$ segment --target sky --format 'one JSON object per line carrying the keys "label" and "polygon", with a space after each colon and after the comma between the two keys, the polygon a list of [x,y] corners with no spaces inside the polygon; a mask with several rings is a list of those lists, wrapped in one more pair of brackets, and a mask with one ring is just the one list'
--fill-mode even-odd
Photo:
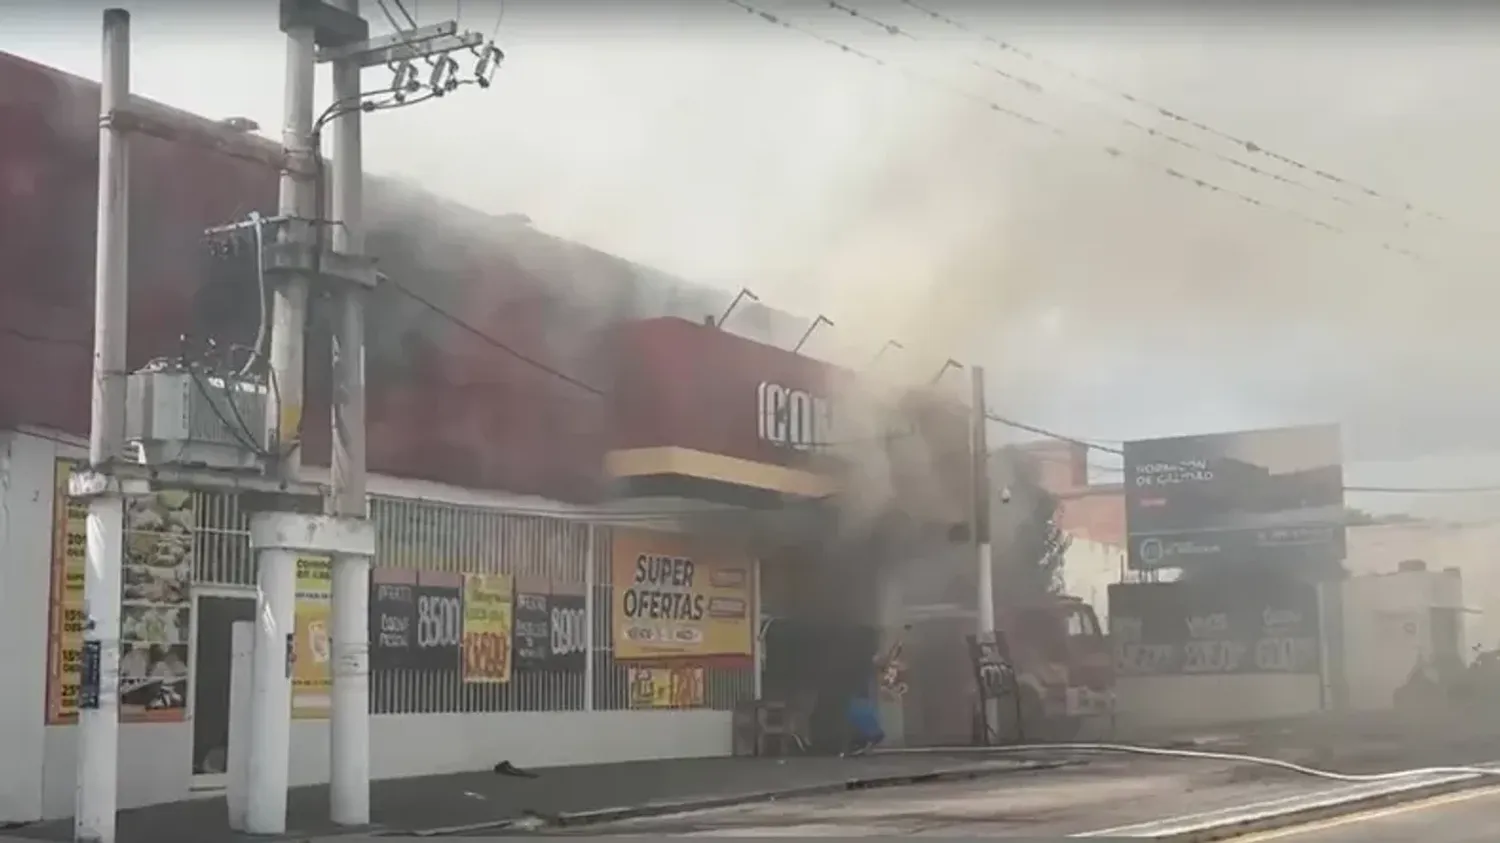
{"label": "sky", "polygon": [[[834,320],[810,350],[831,356],[898,338],[913,354],[985,362],[997,412],[1077,436],[1111,440],[1314,422],[1341,422],[1351,483],[1392,485],[1500,485],[1500,347],[1489,218],[1500,184],[1500,101],[1481,93],[1500,71],[1500,15],[1428,7],[1420,19],[1375,12],[1190,13],[1164,5],[1107,13],[1103,5],[982,4],[974,0],[750,1],[790,29],[724,0],[641,3],[405,0],[420,24],[450,18],[497,41],[508,57],[493,87],[367,118],[366,165],[486,211],[526,213],[539,228],[711,285],[751,288],[769,306]],[[249,116],[274,136],[280,124],[283,46],[272,1],[199,4],[131,1],[135,91],[212,117]],[[97,79],[100,3],[0,0],[0,49]],[[1482,516],[1500,505],[1500,495],[1362,499],[1360,505]],[[363,7],[378,33],[392,28],[370,0]],[[383,87],[388,71],[370,69],[365,84]]]}

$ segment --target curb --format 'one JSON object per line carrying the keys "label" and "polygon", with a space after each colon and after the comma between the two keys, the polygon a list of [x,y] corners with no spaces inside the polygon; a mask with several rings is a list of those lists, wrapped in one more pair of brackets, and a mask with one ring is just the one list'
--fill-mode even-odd
{"label": "curb", "polygon": [[1254,817],[1158,836],[1152,839],[1174,843],[1214,843],[1256,833],[1284,829],[1371,810],[1414,802],[1459,792],[1497,786],[1500,777],[1476,774],[1455,780],[1443,781],[1303,808],[1261,817]]}
{"label": "curb", "polygon": [[457,826],[409,831],[386,831],[381,836],[438,837],[461,835],[470,832],[515,830],[534,831],[551,828],[575,828],[621,821],[768,802],[784,799],[824,795],[844,792],[983,778],[1081,765],[1087,762],[1060,760],[1023,762],[1008,766],[968,765],[914,773],[870,777],[765,791],[618,807],[546,816],[536,815]]}

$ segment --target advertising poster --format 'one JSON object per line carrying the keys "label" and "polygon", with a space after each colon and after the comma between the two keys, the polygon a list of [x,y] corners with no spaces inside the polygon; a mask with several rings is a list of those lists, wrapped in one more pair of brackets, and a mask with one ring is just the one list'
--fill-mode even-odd
{"label": "advertising poster", "polygon": [[368,637],[370,648],[370,666],[372,673],[404,669],[411,663],[414,647],[416,590],[417,572],[413,570],[389,568],[373,568],[371,572]]}
{"label": "advertising poster", "polygon": [[464,576],[457,573],[433,571],[419,571],[416,575],[415,600],[413,624],[415,646],[409,668],[426,672],[457,672],[462,668],[463,596]]}
{"label": "advertising poster", "polygon": [[513,584],[511,577],[505,574],[463,574],[462,648],[463,652],[463,680],[467,683],[508,683],[512,674]]}
{"label": "advertising poster", "polygon": [[621,531],[613,538],[612,563],[614,647],[615,659],[630,660],[752,658],[754,636],[753,560],[740,554],[711,554],[678,535]]}
{"label": "advertising poster", "polygon": [[551,598],[550,582],[544,579],[517,577],[513,624],[514,628],[513,655],[515,670],[527,672],[544,672],[549,669],[552,653]]}
{"label": "advertising poster", "polygon": [[677,709],[703,707],[706,703],[705,669],[698,666],[664,667],[641,667],[631,666],[628,674],[630,707],[635,709],[672,708]]}
{"label": "advertising poster", "polygon": [[516,594],[513,624],[514,630],[513,658],[516,671],[575,673],[585,670],[587,644],[586,603],[582,585],[537,578],[518,577],[515,582]]}
{"label": "advertising poster", "polygon": [[1238,576],[1205,581],[1112,584],[1108,590],[1111,639],[1115,646],[1117,673],[1123,676],[1227,674],[1319,674],[1321,667],[1319,611],[1316,585],[1293,577],[1251,572]]}
{"label": "advertising poster", "polygon": [[586,668],[586,652],[588,645],[587,607],[584,584],[553,581],[549,600],[550,630],[550,641],[549,670],[561,673],[582,673]]}
{"label": "advertising poster", "polygon": [[79,676],[84,622],[84,590],[87,506],[68,497],[68,484],[71,473],[71,463],[59,460],[55,466],[54,484],[51,599],[48,661],[49,665],[46,722],[50,725],[73,723],[77,713]]}
{"label": "advertising poster", "polygon": [[310,556],[297,558],[295,618],[294,622],[292,715],[294,719],[327,719],[331,708],[331,567],[328,558]]}
{"label": "advertising poster", "polygon": [[1335,570],[1345,554],[1342,448],[1338,425],[1270,429],[1126,442],[1123,449],[1129,568],[1143,570],[1169,569],[1226,570],[1251,567]]}
{"label": "advertising poster", "polygon": [[[124,721],[174,722],[185,719],[188,681],[188,638],[191,627],[191,586],[195,519],[191,493],[163,492],[129,501],[124,514],[120,663],[119,667],[120,715]],[[69,499],[66,486],[73,467],[69,461],[57,461],[54,476],[52,580],[47,722],[54,725],[76,722],[83,629],[86,622],[84,596],[87,506]]]}

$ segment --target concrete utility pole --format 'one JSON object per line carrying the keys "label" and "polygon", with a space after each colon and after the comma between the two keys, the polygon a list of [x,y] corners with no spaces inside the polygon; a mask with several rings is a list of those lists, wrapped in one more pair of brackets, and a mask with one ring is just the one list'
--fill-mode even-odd
{"label": "concrete utility pole", "polygon": [[[267,541],[256,545],[257,581],[256,623],[253,644],[245,812],[246,831],[274,835],[285,832],[292,698],[292,654],[295,619],[296,549],[283,542]],[[311,147],[314,112],[316,42],[314,27],[282,16],[286,39],[284,105],[282,142],[289,164],[281,173],[278,210],[285,222],[278,234],[278,244],[293,249],[310,245],[315,238],[312,228],[321,211],[316,206],[316,187],[307,166],[318,152]],[[269,355],[270,375],[266,416],[270,449],[281,458],[272,468],[285,481],[299,480],[305,358],[305,334],[310,281],[307,273],[293,270],[280,275],[273,291]],[[259,513],[252,517],[252,534],[280,531],[266,521],[278,513]]]}
{"label": "concrete utility pole", "polygon": [[[991,510],[992,496],[987,439],[987,405],[985,393],[985,374],[982,366],[971,366],[972,402],[973,513],[973,537],[976,549],[977,575],[977,632],[981,640],[993,639],[996,631],[991,524]],[[998,700],[987,699],[984,721],[988,725],[998,722]],[[988,728],[984,740],[989,741]]]}
{"label": "concrete utility pole", "polygon": [[[306,306],[310,288],[329,292],[336,303],[331,488],[321,517],[285,511],[260,512],[251,518],[251,542],[259,564],[259,590],[252,666],[244,826],[251,834],[285,833],[292,694],[292,653],[297,557],[312,554],[332,558],[332,705],[330,729],[331,819],[343,826],[367,825],[370,820],[369,781],[368,579],[374,551],[374,530],[367,518],[364,384],[365,297],[378,280],[373,263],[364,255],[361,114],[371,103],[362,93],[360,71],[375,66],[399,67],[397,78],[386,92],[400,105],[410,93],[445,94],[457,86],[450,52],[478,48],[484,40],[474,33],[459,35],[454,21],[371,38],[356,0],[281,0],[281,26],[288,39],[285,148],[288,161],[281,184],[281,235],[263,262],[279,280],[272,321],[271,392],[280,394],[275,413],[267,413],[281,463],[277,470],[284,482],[295,481],[301,465],[295,447],[301,426]],[[313,78],[317,62],[333,64],[334,102],[321,116],[313,115]],[[325,124],[333,126],[334,150],[331,185],[326,183],[317,143]],[[485,87],[501,55],[492,46],[482,51],[475,82]],[[427,84],[416,81],[413,60],[435,58]],[[331,187],[332,226],[326,225],[320,200],[324,187]],[[331,249],[324,247],[326,229],[332,228]]]}
{"label": "concrete utility pole", "polygon": [[116,109],[127,105],[130,97],[130,13],[114,7],[104,12],[100,111],[99,192],[96,255],[94,344],[89,466],[70,491],[88,500],[85,583],[85,622],[79,694],[78,758],[74,840],[90,843],[114,843],[118,764],[120,627],[124,500],[114,469],[124,456],[125,443],[127,302],[128,298],[128,162],[125,132],[113,122]]}
{"label": "concrete utility pole", "polygon": [[[331,819],[339,825],[364,825],[370,822],[369,681],[368,654],[368,588],[371,558],[356,554],[341,554],[333,559],[331,591],[332,615],[332,697],[330,759]],[[365,415],[365,290],[351,286],[341,290],[336,301],[336,325],[333,349],[332,441],[330,515],[351,519],[367,519]],[[333,248],[350,256],[364,254],[363,207],[362,109],[352,108],[332,121],[334,154],[332,186]],[[359,103],[362,97],[359,56],[332,61],[334,103]],[[359,0],[337,0],[336,5],[350,14],[359,15]]]}

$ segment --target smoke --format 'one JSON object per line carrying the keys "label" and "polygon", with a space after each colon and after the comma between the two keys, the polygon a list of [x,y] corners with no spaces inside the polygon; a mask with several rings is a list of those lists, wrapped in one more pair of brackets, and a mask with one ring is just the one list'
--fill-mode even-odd
{"label": "smoke", "polygon": [[[507,20],[518,28],[494,132],[474,131],[476,147],[508,135],[524,137],[525,150],[477,174],[463,142],[432,169],[464,168],[447,181],[468,202],[531,214],[542,228],[728,290],[750,286],[766,304],[810,318],[821,312],[838,325],[820,330],[808,352],[859,365],[892,338],[908,351],[883,357],[879,370],[901,381],[925,380],[950,356],[989,364],[996,403],[1016,414],[1066,421],[1110,438],[1330,419],[1377,429],[1365,439],[1446,406],[1445,416],[1496,411],[1466,387],[1491,344],[1481,323],[1494,301],[1475,271],[1482,252],[1475,237],[1400,208],[1403,196],[1456,218],[1476,204],[1452,185],[1479,143],[1451,137],[1461,123],[1475,129],[1493,117],[1467,103],[1454,115],[1456,83],[1490,63],[1472,43],[1396,35],[1379,26],[1328,42],[1280,30],[1070,31],[1061,36],[967,12],[962,18],[1123,89],[1352,180],[1344,186],[1082,85],[1063,74],[970,41],[955,42],[895,5],[868,8],[923,39],[911,45],[841,16],[769,4],[768,9],[898,66],[883,68],[735,12],[695,29],[692,45],[670,45],[646,25],[612,38],[594,29],[577,48],[557,46],[573,19],[532,20],[521,3]],[[1037,84],[1036,95],[966,62],[971,56]],[[1408,154],[1425,142],[1456,157],[1447,171]],[[990,101],[1061,129],[1061,136],[991,110]],[[1439,266],[1406,259],[1383,243],[1436,256]],[[1127,121],[1188,141],[1196,150],[1128,126]],[[1388,190],[1390,200],[1366,196],[1356,184]],[[1493,425],[1480,425],[1472,438],[1488,442]],[[941,83],[914,82],[903,69]]]}

